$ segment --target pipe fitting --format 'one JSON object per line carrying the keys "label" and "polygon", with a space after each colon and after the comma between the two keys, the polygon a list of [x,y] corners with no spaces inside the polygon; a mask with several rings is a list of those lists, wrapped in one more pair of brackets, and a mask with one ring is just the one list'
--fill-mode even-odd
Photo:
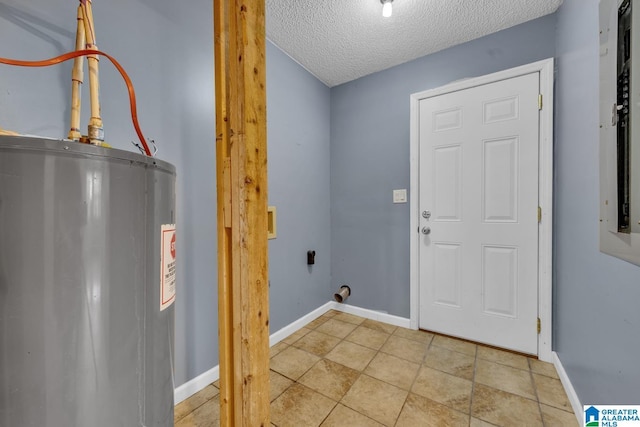
{"label": "pipe fitting", "polygon": [[342,285],[337,293],[334,294],[334,298],[338,303],[342,303],[350,296],[351,292],[350,287],[347,285]]}

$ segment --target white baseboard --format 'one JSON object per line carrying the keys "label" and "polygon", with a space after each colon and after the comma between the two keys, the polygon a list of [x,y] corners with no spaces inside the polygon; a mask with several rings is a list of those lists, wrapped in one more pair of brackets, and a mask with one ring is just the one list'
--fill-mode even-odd
{"label": "white baseboard", "polygon": [[214,367],[189,381],[174,389],[174,405],[180,403],[219,379],[219,365],[214,366]]}
{"label": "white baseboard", "polygon": [[366,309],[342,303],[332,302],[332,306],[329,308],[339,311],[382,322],[406,328],[410,328],[410,319],[388,314],[389,313],[379,312],[374,310]]}
{"label": "white baseboard", "polygon": [[274,345],[286,338],[312,321],[321,316],[333,308],[333,302],[327,302],[327,303],[293,322],[272,334],[270,337],[270,346]]}
{"label": "white baseboard", "polygon": [[[332,309],[343,312],[356,315],[361,317],[386,323],[401,327],[410,328],[410,319],[345,304],[338,303],[334,301],[330,301],[270,335],[270,346],[274,345],[286,338],[309,323],[322,315]],[[204,388],[219,379],[219,364],[209,370],[174,389],[174,403],[178,404]]]}
{"label": "white baseboard", "polygon": [[561,382],[564,388],[578,422],[578,425],[583,425],[583,415],[584,413],[583,406],[567,374],[556,352],[552,352],[553,359],[553,363],[559,376]]}
{"label": "white baseboard", "polygon": [[[204,388],[219,379],[219,364],[209,370],[174,389],[174,404],[178,404]],[[307,324],[333,308],[333,302],[327,302],[327,303],[311,312],[298,319],[290,324],[270,335],[270,346],[275,345]]]}

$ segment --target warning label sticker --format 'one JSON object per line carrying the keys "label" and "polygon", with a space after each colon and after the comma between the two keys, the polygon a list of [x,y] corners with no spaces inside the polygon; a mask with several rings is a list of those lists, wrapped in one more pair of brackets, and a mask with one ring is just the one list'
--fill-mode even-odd
{"label": "warning label sticker", "polygon": [[169,307],[174,302],[176,293],[176,229],[175,224],[165,224],[161,226],[161,273],[160,294],[161,298],[160,303],[160,309],[161,311]]}

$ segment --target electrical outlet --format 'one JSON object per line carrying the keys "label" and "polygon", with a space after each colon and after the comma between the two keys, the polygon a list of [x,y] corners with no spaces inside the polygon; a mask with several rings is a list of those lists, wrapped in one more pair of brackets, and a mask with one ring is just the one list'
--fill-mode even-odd
{"label": "electrical outlet", "polygon": [[398,190],[393,190],[393,203],[406,203],[407,201],[407,190],[405,189],[396,189]]}

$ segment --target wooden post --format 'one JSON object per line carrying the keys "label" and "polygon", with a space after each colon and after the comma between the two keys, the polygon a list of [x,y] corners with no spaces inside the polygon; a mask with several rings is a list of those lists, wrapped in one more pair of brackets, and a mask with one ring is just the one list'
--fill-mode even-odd
{"label": "wooden post", "polygon": [[269,317],[268,294],[267,217],[265,34],[265,0],[214,0],[216,115],[216,163],[217,171],[219,302],[220,396],[221,426],[269,426]]}

